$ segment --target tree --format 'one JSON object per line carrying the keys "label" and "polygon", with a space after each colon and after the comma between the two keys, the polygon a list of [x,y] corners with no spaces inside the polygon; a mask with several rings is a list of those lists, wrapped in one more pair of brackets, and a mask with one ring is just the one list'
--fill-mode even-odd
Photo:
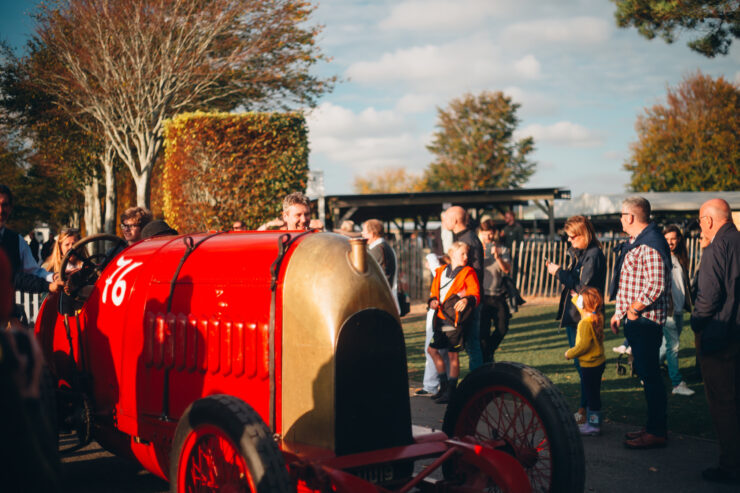
{"label": "tree", "polygon": [[[32,42],[28,46],[29,54],[21,60],[6,46],[2,47],[2,62],[0,66],[0,106],[4,111],[1,119],[14,127],[30,144],[29,159],[53,181],[47,185],[62,205],[58,209],[62,216],[66,210],[67,217],[61,217],[61,223],[75,222],[76,206],[84,196],[85,229],[87,234],[93,234],[103,231],[115,233],[115,201],[114,158],[111,146],[106,146],[99,133],[86,132],[55,104],[55,98],[35,83],[37,72],[59,69],[57,62],[42,45]],[[105,207],[101,210],[99,182],[102,174],[105,181]],[[95,121],[89,121],[88,126],[95,126]]]}
{"label": "tree", "polygon": [[636,128],[638,139],[631,147],[631,156],[623,167],[632,173],[630,186],[633,191],[723,191],[740,189],[740,89],[721,77],[715,80],[698,72],[686,78],[674,89],[669,88],[665,104],[657,104],[638,117]]}
{"label": "tree", "polygon": [[202,109],[231,110],[237,108],[288,106],[294,103],[314,105],[317,97],[332,88],[334,78],[322,79],[309,74],[311,67],[324,57],[314,43],[320,28],[306,26],[313,6],[302,0],[103,0],[59,0],[49,5],[42,4],[38,18],[37,40],[60,62],[61,70],[46,70],[37,74],[38,81],[80,126],[94,133],[90,120],[98,126],[106,141],[129,170],[136,185],[138,206],[148,206],[151,171],[162,146],[164,120],[179,112]]}
{"label": "tree", "polygon": [[408,172],[405,168],[387,168],[369,172],[364,177],[358,176],[355,177],[353,186],[356,193],[361,194],[390,193],[417,192],[422,191],[423,185],[421,178],[418,176]]}
{"label": "tree", "polygon": [[700,35],[687,43],[691,49],[708,57],[727,54],[734,38],[740,37],[740,1],[736,0],[612,0],[618,5],[615,15],[618,26],[624,28],[632,26],[638,29],[639,34],[651,40],[658,34],[668,43],[675,41],[675,32],[684,30],[697,31]]}
{"label": "tree", "polygon": [[432,190],[474,190],[478,189],[519,187],[532,175],[536,164],[526,158],[534,149],[534,141],[531,136],[514,141],[513,134],[519,122],[515,112],[521,106],[500,92],[484,92],[477,96],[468,94],[451,102],[446,110],[438,109],[438,121],[432,144],[426,147],[437,157],[424,173],[425,188]]}

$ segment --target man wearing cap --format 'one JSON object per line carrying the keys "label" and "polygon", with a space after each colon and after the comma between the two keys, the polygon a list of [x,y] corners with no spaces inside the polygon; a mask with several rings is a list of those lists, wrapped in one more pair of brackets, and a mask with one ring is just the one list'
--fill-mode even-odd
{"label": "man wearing cap", "polygon": [[141,239],[146,239],[154,237],[165,236],[178,235],[178,232],[172,228],[163,220],[153,220],[147,224],[141,231]]}

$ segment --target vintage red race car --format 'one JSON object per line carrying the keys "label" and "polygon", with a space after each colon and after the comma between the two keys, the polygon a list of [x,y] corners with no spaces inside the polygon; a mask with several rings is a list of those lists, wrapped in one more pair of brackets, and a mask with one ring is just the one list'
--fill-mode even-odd
{"label": "vintage red race car", "polygon": [[132,457],[153,473],[170,481],[172,491],[337,492],[433,491],[578,492],[584,488],[584,455],[577,428],[560,393],[543,374],[517,363],[496,363],[473,372],[461,382],[446,412],[442,431],[413,434],[404,335],[394,302],[381,268],[367,253],[364,240],[317,232],[217,232],[146,239],[115,254],[91,254],[94,242],[117,240],[106,234],[84,239],[73,248],[81,258],[86,251],[85,267],[71,280],[80,289],[70,297],[50,295],[37,318],[36,334],[48,363],[59,428],[73,431],[78,447],[93,439],[115,454]]}

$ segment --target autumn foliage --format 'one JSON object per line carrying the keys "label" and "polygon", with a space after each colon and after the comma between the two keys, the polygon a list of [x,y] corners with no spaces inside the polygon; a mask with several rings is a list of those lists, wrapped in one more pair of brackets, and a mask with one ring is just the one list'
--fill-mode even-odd
{"label": "autumn foliage", "polygon": [[520,106],[502,93],[485,91],[477,95],[467,94],[451,101],[447,108],[438,110],[438,120],[432,143],[426,148],[437,157],[424,172],[424,187],[429,190],[475,190],[495,188],[519,188],[533,174],[536,164],[527,157],[534,149],[534,141],[532,137],[516,139],[514,134],[519,122],[516,112]]}
{"label": "autumn foliage", "polygon": [[252,229],[279,214],[283,197],[291,192],[305,190],[308,171],[307,129],[303,115],[296,113],[246,113],[242,114],[210,113],[190,113],[177,116],[165,124],[165,157],[163,183],[163,210],[167,221],[181,233],[226,228],[233,220],[241,219]]}
{"label": "autumn foliage", "polygon": [[356,176],[354,180],[353,185],[355,192],[359,194],[392,193],[419,192],[424,191],[421,177],[414,174],[408,171],[404,168],[387,168],[383,169],[369,171],[365,176]]}
{"label": "autumn foliage", "polygon": [[638,117],[636,125],[638,140],[632,146],[631,155],[624,167],[632,173],[630,188],[638,192],[655,191],[732,191],[740,189],[740,177],[738,173],[740,164],[740,88],[721,77],[716,80],[709,76],[698,73],[685,79],[674,89],[669,88],[665,104],[657,104]]}

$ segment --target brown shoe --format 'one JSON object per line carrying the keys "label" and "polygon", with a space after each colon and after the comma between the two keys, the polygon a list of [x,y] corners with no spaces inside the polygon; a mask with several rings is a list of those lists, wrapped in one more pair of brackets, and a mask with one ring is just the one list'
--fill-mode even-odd
{"label": "brown shoe", "polygon": [[625,440],[624,444],[627,448],[634,449],[640,449],[661,448],[666,446],[667,442],[667,438],[658,436],[646,432],[636,438],[631,440]]}
{"label": "brown shoe", "polygon": [[641,436],[646,433],[646,429],[640,429],[642,430],[630,431],[625,433],[625,439],[629,440],[633,440],[640,437]]}

